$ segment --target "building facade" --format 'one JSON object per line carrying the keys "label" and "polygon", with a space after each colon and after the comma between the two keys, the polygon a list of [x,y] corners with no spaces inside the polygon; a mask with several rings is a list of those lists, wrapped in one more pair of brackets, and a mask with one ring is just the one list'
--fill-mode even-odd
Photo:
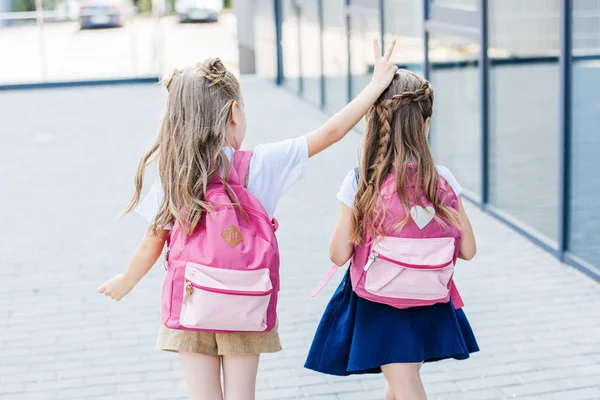
{"label": "building facade", "polygon": [[254,44],[257,74],[271,79],[329,113],[335,112],[359,92],[370,79],[373,37],[387,43],[394,37],[397,41],[395,60],[399,66],[413,70],[427,77],[436,89],[431,142],[437,162],[451,169],[465,189],[465,196],[557,257],[595,277],[600,278],[600,173],[595,161],[600,149],[600,0],[252,0],[254,16]]}

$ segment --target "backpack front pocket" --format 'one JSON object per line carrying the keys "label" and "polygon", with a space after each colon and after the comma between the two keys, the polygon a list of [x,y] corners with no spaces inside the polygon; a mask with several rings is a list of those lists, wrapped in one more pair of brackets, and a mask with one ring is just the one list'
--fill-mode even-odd
{"label": "backpack front pocket", "polygon": [[269,269],[249,270],[232,270],[209,267],[189,262],[186,267],[185,276],[186,281],[180,318],[181,325],[188,328],[221,331],[238,331],[257,332],[264,331],[267,326],[267,313],[273,288],[271,282]]}
{"label": "backpack front pocket", "polygon": [[455,238],[425,238],[419,239],[387,237],[382,237],[375,245],[367,263],[364,268],[366,276],[364,286],[366,291],[375,295],[390,298],[421,300],[434,300],[446,298],[449,294],[449,285],[453,275],[454,265]]}

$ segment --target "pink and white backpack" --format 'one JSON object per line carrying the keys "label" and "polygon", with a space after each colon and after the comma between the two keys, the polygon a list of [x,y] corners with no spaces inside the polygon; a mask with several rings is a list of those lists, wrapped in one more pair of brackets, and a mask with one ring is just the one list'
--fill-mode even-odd
{"label": "pink and white backpack", "polygon": [[[459,254],[461,234],[459,229],[450,224],[442,224],[434,218],[435,210],[423,194],[420,203],[416,200],[416,191],[413,183],[406,184],[410,201],[410,215],[406,224],[399,230],[394,227],[405,219],[406,213],[397,195],[396,189],[395,174],[391,173],[384,182],[381,189],[382,199],[378,202],[376,210],[386,209],[384,224],[386,235],[374,237],[369,229],[365,229],[364,245],[355,245],[350,270],[350,275],[353,289],[358,296],[371,301],[386,304],[400,309],[421,306],[452,302],[456,309],[463,307],[463,303],[453,282],[454,267]],[[438,197],[445,205],[458,210],[458,197],[444,178],[438,177]],[[325,285],[335,271],[334,267],[312,295],[316,295]]]}
{"label": "pink and white backpack", "polygon": [[270,331],[276,324],[276,311],[279,287],[279,251],[275,232],[277,228],[276,220],[271,220],[259,200],[244,188],[253,151],[236,151],[233,156],[233,164],[227,181],[236,195],[244,213],[232,204],[220,180],[210,183],[204,199],[214,205],[215,215],[206,214],[205,223],[198,225],[189,238],[176,222],[167,240],[168,250],[165,264],[167,271],[163,292],[162,308],[163,324],[172,329],[219,333],[238,332],[257,332]]}

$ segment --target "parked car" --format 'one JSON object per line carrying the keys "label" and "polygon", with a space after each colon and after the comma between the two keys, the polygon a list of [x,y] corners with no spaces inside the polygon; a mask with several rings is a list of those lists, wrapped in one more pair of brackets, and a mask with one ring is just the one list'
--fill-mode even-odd
{"label": "parked car", "polygon": [[80,23],[81,29],[101,27],[123,27],[128,17],[133,11],[133,5],[126,0],[86,0],[81,3],[80,10]]}
{"label": "parked car", "polygon": [[223,8],[223,0],[178,0],[176,3],[176,11],[181,23],[187,22],[206,21],[217,22],[220,14]]}

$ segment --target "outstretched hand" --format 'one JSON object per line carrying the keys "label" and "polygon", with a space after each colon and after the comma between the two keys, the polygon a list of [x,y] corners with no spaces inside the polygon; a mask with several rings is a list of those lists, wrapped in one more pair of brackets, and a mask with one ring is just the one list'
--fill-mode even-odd
{"label": "outstretched hand", "polygon": [[119,274],[114,277],[103,284],[98,288],[98,292],[112,298],[117,301],[119,301],[132,290],[136,283],[136,282],[129,278],[124,274]]}
{"label": "outstretched hand", "polygon": [[396,42],[394,39],[387,48],[383,56],[382,56],[378,40],[374,40],[373,44],[374,56],[374,70],[372,79],[372,83],[378,86],[383,90],[388,87],[398,69],[397,65],[390,61]]}

